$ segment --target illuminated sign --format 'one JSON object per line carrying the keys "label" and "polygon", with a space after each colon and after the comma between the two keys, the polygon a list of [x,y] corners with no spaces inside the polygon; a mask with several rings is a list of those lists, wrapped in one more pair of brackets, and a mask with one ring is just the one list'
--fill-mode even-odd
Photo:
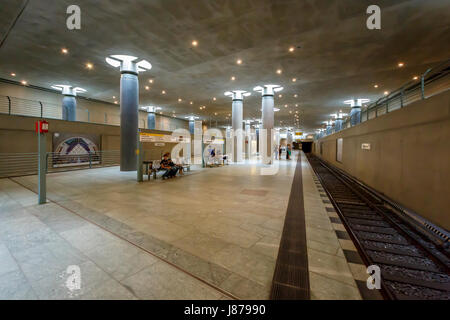
{"label": "illuminated sign", "polygon": [[364,150],[371,150],[371,144],[369,143],[362,143],[361,145],[361,149]]}
{"label": "illuminated sign", "polygon": [[140,132],[140,141],[143,142],[165,143],[190,143],[190,138],[182,136],[174,136],[161,134]]}

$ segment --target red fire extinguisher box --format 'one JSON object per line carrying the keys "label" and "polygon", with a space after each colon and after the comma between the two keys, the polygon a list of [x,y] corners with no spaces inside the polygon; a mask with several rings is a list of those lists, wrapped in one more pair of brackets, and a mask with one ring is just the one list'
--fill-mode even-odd
{"label": "red fire extinguisher box", "polygon": [[37,133],[47,133],[48,131],[49,126],[48,122],[44,120],[41,120],[36,122],[36,128],[35,128]]}

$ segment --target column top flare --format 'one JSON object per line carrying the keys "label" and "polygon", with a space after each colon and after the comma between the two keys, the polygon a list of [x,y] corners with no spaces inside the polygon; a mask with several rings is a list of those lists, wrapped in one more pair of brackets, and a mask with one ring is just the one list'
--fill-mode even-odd
{"label": "column top flare", "polygon": [[83,93],[88,91],[80,87],[74,87],[70,85],[62,85],[58,84],[56,85],[52,85],[51,88],[61,91],[63,95],[70,96],[76,96],[78,92],[79,93]]}
{"label": "column top flare", "polygon": [[262,93],[263,97],[265,95],[274,95],[274,92],[278,92],[284,89],[283,88],[283,87],[279,85],[271,84],[267,84],[269,85],[258,86],[253,89],[255,91]]}
{"label": "column top flare", "polygon": [[235,90],[231,91],[228,91],[224,93],[225,96],[229,96],[232,97],[233,100],[243,100],[243,97],[246,96],[250,96],[251,94],[251,93],[244,90]]}
{"label": "column top flare", "polygon": [[139,58],[127,55],[111,55],[105,58],[106,62],[115,68],[120,67],[121,73],[132,73],[137,75],[138,73],[150,70],[153,66],[146,60],[142,60],[138,62],[134,61]]}

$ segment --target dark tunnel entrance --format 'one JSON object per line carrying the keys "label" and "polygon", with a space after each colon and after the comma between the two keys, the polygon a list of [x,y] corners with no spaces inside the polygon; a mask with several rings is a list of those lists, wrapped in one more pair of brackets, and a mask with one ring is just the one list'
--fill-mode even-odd
{"label": "dark tunnel entrance", "polygon": [[304,153],[311,153],[312,147],[312,142],[301,142],[301,149],[302,149]]}

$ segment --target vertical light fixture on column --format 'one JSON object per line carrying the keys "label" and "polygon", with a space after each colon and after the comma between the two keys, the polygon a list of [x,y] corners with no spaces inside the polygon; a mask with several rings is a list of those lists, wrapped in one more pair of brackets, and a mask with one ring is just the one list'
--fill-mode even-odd
{"label": "vertical light fixture on column", "polygon": [[136,63],[137,57],[125,55],[112,55],[106,58],[107,63],[114,67],[120,67],[121,76],[120,85],[120,125],[121,133],[120,137],[121,141],[120,148],[120,171],[132,171],[136,170],[137,162],[137,144],[138,124],[139,88],[138,73],[146,71],[152,68],[151,64],[144,59]]}
{"label": "vertical light fixture on column", "polygon": [[77,103],[76,99],[77,93],[83,93],[87,91],[83,88],[77,87],[73,87],[70,85],[58,85],[60,84],[51,86],[54,89],[61,91],[63,95],[62,106],[62,119],[69,121],[76,121],[76,113]]}
{"label": "vertical light fixture on column", "polygon": [[147,112],[147,128],[152,130],[156,129],[156,114],[155,116],[156,111],[161,110],[161,107],[149,106],[144,106],[140,108]]}
{"label": "vertical light fixture on column", "polygon": [[260,152],[264,164],[273,164],[273,132],[272,132],[274,125],[274,93],[283,90],[282,86],[270,84],[269,85],[257,86],[253,90],[262,93],[262,123],[263,135],[260,131],[261,142],[260,140]]}
{"label": "vertical light fixture on column", "polygon": [[333,121],[331,120],[327,121],[322,122],[326,125],[326,135],[328,135],[332,134],[332,129]]}
{"label": "vertical light fixture on column", "polygon": [[335,119],[335,132],[338,132],[342,130],[343,118],[343,117],[349,115],[347,114],[342,112],[342,110],[338,110],[340,111],[335,114],[331,114]]}
{"label": "vertical light fixture on column", "polygon": [[243,124],[243,96],[251,96],[251,93],[243,90],[226,91],[223,95],[232,97],[232,129],[233,138],[232,142],[233,148],[232,162],[242,162],[243,142],[243,132],[242,128]]}
{"label": "vertical light fixture on column", "polygon": [[370,101],[370,99],[361,98],[359,99],[352,99],[344,101],[345,104],[349,104],[352,108],[350,114],[350,120],[351,126],[358,125],[361,121],[361,110],[362,104]]}

